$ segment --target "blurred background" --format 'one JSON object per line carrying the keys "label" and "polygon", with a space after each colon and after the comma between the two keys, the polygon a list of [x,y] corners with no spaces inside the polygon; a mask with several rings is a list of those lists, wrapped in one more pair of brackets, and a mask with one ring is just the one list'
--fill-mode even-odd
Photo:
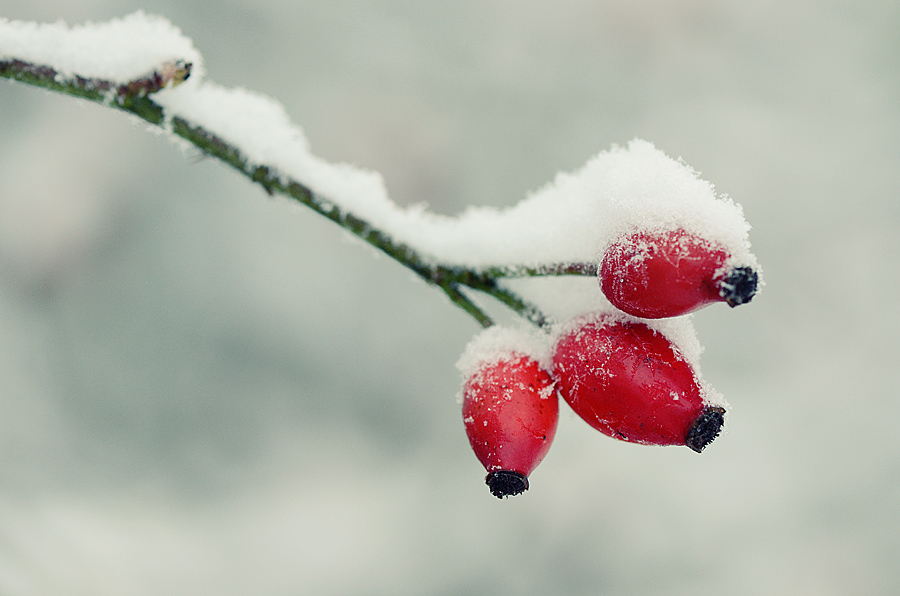
{"label": "blurred background", "polygon": [[615,442],[594,431],[564,408],[555,444],[522,496],[500,502],[490,495],[464,434],[456,397],[460,380],[454,364],[477,325],[436,291],[311,212],[266,194],[219,164],[175,147],[119,113],[3,80],[0,84],[0,590],[3,594],[530,595],[779,595],[898,594],[900,588],[900,393],[896,387],[900,296],[900,4],[889,0],[776,2],[627,0],[535,2],[455,0],[449,2],[201,0],[0,0],[0,15],[9,19],[99,21],[141,10],[166,16],[196,42],[212,80],[279,98],[321,157],[380,171],[394,200],[452,214],[471,204],[506,206],[614,144],[641,137],[685,161],[744,207],[767,285],[753,304],[732,310],[718,304],[695,315],[704,375],[732,404],[726,432],[701,457],[684,448],[653,448]]}

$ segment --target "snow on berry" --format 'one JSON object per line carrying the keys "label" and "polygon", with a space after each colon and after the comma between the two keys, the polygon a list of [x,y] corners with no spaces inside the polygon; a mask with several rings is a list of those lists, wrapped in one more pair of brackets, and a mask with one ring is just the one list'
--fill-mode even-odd
{"label": "snow on berry", "polygon": [[549,340],[546,334],[533,329],[498,326],[490,327],[481,331],[470,340],[455,365],[464,377],[469,377],[485,365],[497,360],[508,359],[513,353],[526,356],[536,361],[539,365],[548,370],[552,365]]}
{"label": "snow on berry", "polygon": [[[683,162],[671,159],[647,141],[633,140],[625,147],[615,147],[597,155],[576,172],[558,174],[555,180],[516,205],[504,210],[477,208],[463,213],[458,222],[442,226],[431,242],[433,252],[442,256],[451,251],[458,256],[457,245],[462,244],[473,247],[465,255],[466,264],[479,265],[499,263],[522,264],[593,262],[608,245],[621,235],[637,229],[645,230],[683,228],[724,246],[737,262],[756,263],[749,251],[748,225],[739,206],[727,197],[716,194],[714,187]],[[488,230],[492,234],[460,241],[470,231]]]}

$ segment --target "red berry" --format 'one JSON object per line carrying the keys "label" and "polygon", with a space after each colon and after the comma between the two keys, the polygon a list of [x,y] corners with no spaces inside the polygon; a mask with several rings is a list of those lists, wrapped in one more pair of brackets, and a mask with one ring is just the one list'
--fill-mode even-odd
{"label": "red berry", "polygon": [[520,354],[510,354],[503,358],[489,362],[477,368],[464,384],[462,410],[467,436],[477,457],[488,472],[486,481],[492,493],[499,498],[524,492],[528,487],[527,478],[545,456],[554,437],[558,420],[558,399],[552,378],[534,359]]}
{"label": "red berry", "polygon": [[724,248],[679,228],[673,231],[653,232],[637,232],[620,238],[609,247],[602,258],[599,275],[602,291],[615,307],[631,315],[644,318],[663,318],[686,314],[712,303],[722,301],[734,306],[750,301],[757,290],[758,274],[749,266],[728,267],[727,263],[729,255]]}
{"label": "red berry", "polygon": [[685,445],[699,453],[718,435],[724,420],[724,408],[705,404],[704,392],[691,366],[664,336],[642,323],[622,321],[610,316],[596,316],[561,336],[556,345],[553,363],[560,393],[576,413],[590,425],[608,436],[629,442],[657,445]]}

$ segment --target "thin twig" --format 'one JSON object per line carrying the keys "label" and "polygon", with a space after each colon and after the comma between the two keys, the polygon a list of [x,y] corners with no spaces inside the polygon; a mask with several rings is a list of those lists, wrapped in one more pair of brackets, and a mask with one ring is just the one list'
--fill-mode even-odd
{"label": "thin twig", "polygon": [[495,322],[487,315],[473,302],[461,292],[456,284],[444,286],[442,288],[454,304],[473,316],[480,325],[485,328],[492,326]]}
{"label": "thin twig", "polygon": [[514,278],[556,276],[597,276],[597,263],[571,263],[569,264],[544,264],[532,266],[515,266],[493,267],[482,269],[482,273],[493,278]]}
{"label": "thin twig", "polygon": [[134,100],[159,91],[171,85],[177,85],[189,78],[192,67],[191,63],[184,61],[178,61],[167,63],[145,76],[120,85],[101,79],[84,77],[77,75],[65,76],[49,66],[32,64],[25,61],[13,59],[0,62],[0,76],[28,84],[106,104],[116,103],[120,106],[124,106]]}

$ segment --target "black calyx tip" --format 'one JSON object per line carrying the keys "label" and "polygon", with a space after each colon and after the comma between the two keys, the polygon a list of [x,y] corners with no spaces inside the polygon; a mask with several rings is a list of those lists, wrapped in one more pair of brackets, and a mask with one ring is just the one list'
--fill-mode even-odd
{"label": "black calyx tip", "polygon": [[729,306],[734,307],[751,301],[758,288],[758,274],[754,269],[748,266],[734,267],[719,283],[719,293],[721,297]]}
{"label": "black calyx tip", "polygon": [[714,406],[707,406],[689,429],[686,439],[686,445],[695,452],[700,453],[706,447],[719,435],[724,423],[725,408]]}
{"label": "black calyx tip", "polygon": [[518,495],[528,489],[529,484],[526,476],[518,472],[507,470],[497,470],[489,473],[486,478],[486,483],[489,487],[492,494],[498,498]]}

